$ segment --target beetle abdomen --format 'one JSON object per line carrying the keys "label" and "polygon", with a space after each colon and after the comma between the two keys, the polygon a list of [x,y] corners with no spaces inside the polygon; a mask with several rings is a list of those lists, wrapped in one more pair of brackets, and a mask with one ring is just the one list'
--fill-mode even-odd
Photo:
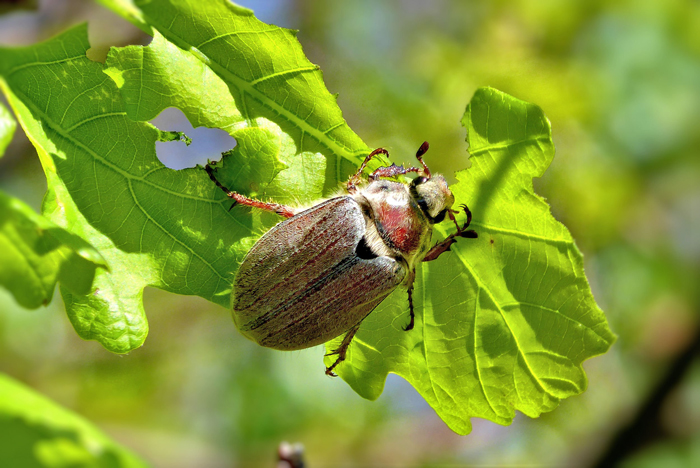
{"label": "beetle abdomen", "polygon": [[266,233],[247,254],[234,281],[233,313],[236,324],[242,333],[263,346],[288,350],[305,348],[325,342],[345,332],[358,323],[397,286],[404,280],[406,272],[403,266],[393,258],[382,256],[371,258],[356,255],[356,249],[365,233],[366,222],[359,204],[351,197],[339,197],[324,202],[279,224]]}

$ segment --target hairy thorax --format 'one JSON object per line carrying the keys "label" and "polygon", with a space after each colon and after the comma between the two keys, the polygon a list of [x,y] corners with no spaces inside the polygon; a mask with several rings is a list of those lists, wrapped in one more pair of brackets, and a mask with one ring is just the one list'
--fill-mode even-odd
{"label": "hairy thorax", "polygon": [[419,262],[427,251],[431,240],[432,226],[404,184],[382,180],[370,184],[362,189],[353,197],[363,209],[367,223],[366,242],[376,255],[385,255],[403,261],[410,270]]}

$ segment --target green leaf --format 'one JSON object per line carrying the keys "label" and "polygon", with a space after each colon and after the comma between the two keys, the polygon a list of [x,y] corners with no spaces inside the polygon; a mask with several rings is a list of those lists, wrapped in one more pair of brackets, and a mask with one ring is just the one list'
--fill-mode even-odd
{"label": "green leaf", "polygon": [[67,289],[79,294],[89,293],[97,267],[106,267],[105,261],[97,251],[80,237],[61,228],[37,213],[21,201],[0,192],[0,250],[3,254],[0,261],[0,284],[11,292],[19,304],[27,308],[35,308],[50,303],[56,284],[59,280]]}
{"label": "green leaf", "polygon": [[306,203],[338,185],[356,167],[367,148],[345,123],[317,68],[309,64],[292,32],[261,23],[248,11],[221,1],[213,2],[144,2],[142,15],[153,27],[154,41],[147,47],[133,46],[111,51],[106,67],[85,57],[88,44],[85,26],[79,26],[43,44],[21,49],[0,49],[0,84],[39,154],[50,186],[44,211],[57,224],[77,234],[97,248],[110,265],[110,272],[97,272],[91,293],[86,295],[61,288],[69,317],[81,338],[97,340],[112,352],[127,352],[144,343],[148,327],[142,303],[143,287],[153,286],[181,294],[198,295],[228,308],[232,279],[240,261],[259,234],[279,220],[274,217],[239,209],[229,212],[230,202],[199,167],[175,172],[163,166],[155,155],[155,141],[167,139],[165,134],[146,122],[171,105],[180,108],[195,126],[221,127],[237,139],[237,146],[219,163],[217,176],[233,190],[290,203]]}
{"label": "green leaf", "polygon": [[122,468],[133,467],[144,467],[148,465],[123,447],[111,440],[89,422],[3,374],[0,374],[0,452],[4,466],[21,467],[51,467],[55,468],[100,467]]}
{"label": "green leaf", "polygon": [[13,137],[16,126],[16,122],[6,107],[0,102],[0,157],[3,156],[6,149]]}
{"label": "green leaf", "polygon": [[[352,172],[368,149],[345,123],[318,70],[306,60],[292,32],[258,22],[250,12],[223,1],[199,2],[159,0],[130,4],[104,0],[155,37],[148,47],[131,46],[111,51],[106,66],[86,59],[86,27],[80,26],[48,42],[27,49],[0,49],[0,83],[20,122],[37,149],[50,185],[43,211],[56,223],[90,242],[108,262],[112,270],[97,272],[91,293],[85,296],[62,289],[69,316],[81,337],[98,340],[111,351],[126,352],[142,344],[148,330],[141,298],[147,284],[176,293],[198,295],[228,308],[232,278],[241,259],[262,231],[280,219],[241,209],[229,211],[230,202],[200,168],[173,171],[163,166],[155,156],[154,142],[174,137],[145,123],[170,105],[181,109],[194,126],[224,128],[238,143],[217,166],[217,178],[236,191],[282,202],[306,202],[334,188]],[[452,251],[418,271],[416,282],[416,328],[408,334],[401,329],[408,321],[405,291],[398,290],[365,320],[339,373],[363,397],[378,398],[389,371],[406,377],[456,432],[467,433],[473,416],[508,424],[517,409],[533,417],[554,408],[561,399],[584,391],[586,384],[581,361],[606,351],[615,339],[593,299],[582,269],[582,258],[566,228],[553,219],[546,204],[532,192],[532,178],[541,176],[554,155],[549,126],[540,108],[487,88],[476,93],[465,115],[473,167],[458,174],[460,182],[452,187],[459,203],[469,203],[480,239],[460,239]],[[444,236],[454,228],[447,223],[436,230]]]}
{"label": "green leaf", "polygon": [[[133,120],[147,121],[153,119],[165,108],[178,107],[196,128],[202,126],[225,129],[237,142],[236,148],[225,154],[222,163],[217,166],[217,176],[229,189],[255,197],[268,197],[272,194],[284,195],[278,201],[287,202],[310,201],[322,196],[326,161],[322,155],[298,150],[291,137],[282,131],[278,125],[265,118],[252,116],[246,107],[241,111],[227,84],[193,53],[184,51],[169,42],[156,30],[152,43],[146,47],[134,46],[111,50],[104,72],[115,81],[124,99],[127,113]],[[288,178],[308,180],[304,187],[288,188],[285,182]],[[286,169],[289,174],[279,174]]]}
{"label": "green leaf", "polygon": [[[124,94],[128,115],[135,120],[150,120],[168,105],[180,108],[195,127],[201,125],[226,129],[237,139],[235,129],[255,127],[257,118],[273,121],[294,146],[294,154],[319,153],[327,157],[326,190],[334,190],[361,162],[359,156],[367,154],[369,149],[347,125],[333,95],[326,90],[319,67],[309,62],[296,38],[296,32],[263,23],[256,19],[250,10],[237,6],[226,0],[203,2],[191,0],[136,0],[140,18],[155,30],[153,43],[148,47],[127,47],[111,54],[106,72],[113,77]],[[105,2],[119,13],[125,14],[121,2]],[[212,84],[216,89],[217,99],[208,98]]]}
{"label": "green leaf", "polygon": [[[615,340],[584,276],[582,257],[567,229],[552,217],[547,204],[533,192],[532,177],[541,177],[555,155],[549,123],[539,107],[486,87],[476,91],[463,118],[471,155],[471,167],[457,174],[459,182],[451,187],[458,203],[467,203],[473,213],[472,227],[479,233],[479,239],[462,239],[437,260],[418,268],[414,294],[416,325],[410,333],[401,329],[408,321],[406,290],[397,290],[365,320],[348,352],[348,360],[337,368],[339,375],[364,397],[374,399],[381,394],[388,371],[405,377],[453,430],[463,435],[471,431],[470,417],[479,417],[509,425],[516,409],[533,418],[556,407],[561,399],[584,392],[587,382],[581,363],[586,359],[606,352]],[[436,228],[443,236],[455,229],[447,221]],[[332,341],[326,349],[337,347],[339,340]]]}

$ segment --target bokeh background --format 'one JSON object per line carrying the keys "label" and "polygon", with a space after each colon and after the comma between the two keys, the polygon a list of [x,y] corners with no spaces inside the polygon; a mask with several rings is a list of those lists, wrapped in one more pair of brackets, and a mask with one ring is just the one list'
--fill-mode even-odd
{"label": "bokeh background", "polygon": [[[519,413],[511,427],[475,419],[473,433],[465,437],[454,435],[406,382],[390,374],[383,396],[376,402],[363,401],[340,380],[323,375],[322,348],[289,353],[266,350],[246,340],[235,329],[228,311],[198,298],[176,296],[149,288],[144,296],[151,330],[145,346],[125,356],[112,355],[95,343],[79,340],[68,321],[58,293],[48,307],[33,311],[22,310],[5,291],[0,291],[0,369],[90,420],[107,433],[158,467],[274,466],[276,446],[283,440],[303,443],[308,467],[336,466],[700,466],[700,2],[688,0],[582,1],[385,1],[239,0],[265,22],[300,30],[299,39],[311,61],[321,66],[329,91],[340,94],[339,103],[349,124],[372,147],[388,147],[396,162],[409,161],[422,140],[430,141],[429,166],[448,175],[469,165],[460,119],[475,88],[488,85],[541,106],[551,121],[558,154],[545,176],[534,183],[556,215],[571,231],[585,256],[586,270],[595,295],[619,339],[610,352],[585,363],[590,388],[582,395],[563,401],[558,409],[533,421]],[[93,59],[104,57],[109,45],[148,44],[148,37],[102,7],[86,0],[39,1],[39,11],[16,11],[0,16],[0,45],[27,45],[47,38],[78,22],[89,21]],[[46,184],[34,149],[19,129],[6,155],[0,161],[0,189],[39,208]],[[233,145],[218,133],[190,131],[178,111],[159,117],[160,128],[183,131],[206,143],[187,154],[172,145],[158,148],[160,158],[171,167],[190,167]]]}

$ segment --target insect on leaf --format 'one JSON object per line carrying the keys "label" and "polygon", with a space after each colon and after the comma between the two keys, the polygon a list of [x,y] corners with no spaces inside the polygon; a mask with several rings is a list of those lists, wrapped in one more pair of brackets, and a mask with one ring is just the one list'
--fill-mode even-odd
{"label": "insect on leaf", "polygon": [[[509,425],[516,409],[533,418],[556,407],[561,399],[584,392],[587,382],[581,363],[588,358],[605,353],[615,340],[602,311],[598,308],[584,274],[582,256],[567,229],[551,215],[548,204],[533,192],[532,177],[541,177],[555,155],[549,123],[540,108],[490,88],[478,89],[468,106],[462,122],[466,128],[472,167],[457,173],[459,182],[451,187],[458,203],[466,203],[474,213],[471,227],[477,231],[479,239],[462,239],[437,260],[419,267],[415,285],[416,327],[408,333],[402,330],[409,317],[405,290],[397,290],[363,322],[345,361],[337,373],[365,398],[375,399],[381,394],[388,371],[407,378],[451,428],[462,435],[471,431],[470,417],[479,417]],[[444,222],[435,229],[444,236],[455,228]],[[338,345],[337,339],[327,345],[329,350]]]}
{"label": "insect on leaf", "polygon": [[[230,202],[199,167],[177,171],[166,168],[156,157],[154,144],[167,136],[147,122],[168,107],[179,107],[194,126],[223,128],[238,142],[217,167],[217,176],[234,190],[283,202],[307,202],[337,187],[357,166],[368,149],[346,124],[317,67],[306,59],[292,31],[267,25],[228,1],[161,0],[128,2],[102,1],[153,35],[152,44],[111,50],[106,66],[87,59],[89,45],[85,26],[79,26],[47,42],[26,49],[0,49],[0,84],[24,129],[38,151],[50,187],[42,210],[52,221],[95,247],[111,269],[97,271],[89,295],[61,287],[70,318],[81,337],[97,340],[114,352],[127,352],[144,343],[148,328],[141,298],[145,285],[181,294],[198,295],[228,308],[232,282],[237,266],[256,238],[275,221],[243,209],[229,211]],[[583,274],[583,259],[566,228],[553,218],[547,204],[533,192],[532,177],[541,177],[554,156],[550,127],[540,108],[485,87],[477,91],[464,116],[472,167],[457,174],[459,182],[451,187],[458,202],[470,205],[479,239],[461,239],[447,254],[419,268],[415,284],[416,326],[411,332],[402,331],[409,318],[405,290],[396,290],[363,323],[338,373],[361,395],[372,400],[381,394],[388,371],[406,377],[456,433],[469,433],[471,416],[508,424],[517,409],[532,417],[553,409],[561,399],[581,393],[587,385],[581,362],[606,351],[615,340]],[[438,225],[436,238],[448,235],[454,227],[446,223]]]}

